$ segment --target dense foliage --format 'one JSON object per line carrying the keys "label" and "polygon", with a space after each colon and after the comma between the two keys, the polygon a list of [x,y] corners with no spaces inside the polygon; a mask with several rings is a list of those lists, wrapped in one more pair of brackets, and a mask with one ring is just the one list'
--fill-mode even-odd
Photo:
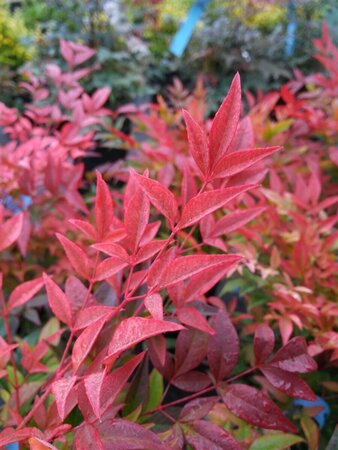
{"label": "dense foliage", "polygon": [[[178,80],[168,90],[168,102],[159,96],[157,104],[125,105],[113,113],[105,107],[111,89],[101,88],[88,95],[81,82],[93,74],[95,50],[61,39],[60,49],[65,69],[50,63],[40,77],[30,74],[23,85],[32,99],[22,111],[0,104],[0,122],[9,141],[0,147],[0,286],[1,290],[0,393],[2,400],[0,446],[19,441],[24,448],[39,449],[169,449],[281,449],[294,445],[318,449],[320,436],[316,418],[321,406],[299,407],[293,399],[312,401],[337,387],[329,372],[337,365],[337,321],[336,205],[338,197],[334,180],[337,173],[337,51],[324,25],[322,38],[316,41],[317,57],[327,71],[306,76],[300,72],[278,92],[247,96],[248,114],[243,114],[239,74],[234,77],[228,93],[213,119],[206,118],[207,103],[202,81],[190,95]],[[84,177],[83,159],[92,154],[100,140],[108,146],[121,145],[130,149],[127,160],[101,167],[96,174],[96,189],[92,174]],[[126,115],[132,122],[132,135],[127,136],[112,125]]]}

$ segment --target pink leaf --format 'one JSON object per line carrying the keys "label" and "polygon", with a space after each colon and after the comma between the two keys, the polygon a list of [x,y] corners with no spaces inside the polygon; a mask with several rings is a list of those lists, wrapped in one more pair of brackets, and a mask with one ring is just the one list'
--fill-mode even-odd
{"label": "pink leaf", "polygon": [[14,308],[21,306],[25,304],[40,290],[43,285],[43,281],[42,277],[37,279],[25,282],[16,287],[9,297],[8,307],[10,311]]}
{"label": "pink leaf", "polygon": [[261,363],[265,361],[269,357],[273,351],[275,343],[275,338],[274,334],[272,330],[268,325],[264,324],[260,324],[256,329],[254,339],[254,352],[257,363]]}
{"label": "pink leaf", "polygon": [[269,365],[276,367],[289,372],[303,373],[310,372],[316,370],[317,365],[313,359],[308,355],[306,343],[304,338],[299,336],[292,339],[276,353],[269,363]]}
{"label": "pink leaf", "polygon": [[111,92],[111,89],[107,87],[103,87],[95,91],[95,92],[92,96],[92,101],[95,108],[97,110],[103,106],[108,100]]}
{"label": "pink leaf", "polygon": [[187,132],[189,144],[189,150],[201,172],[205,175],[207,174],[209,163],[208,146],[207,137],[205,132],[200,126],[191,116],[188,112],[184,110],[183,113],[185,121]]}
{"label": "pink leaf", "polygon": [[217,402],[217,397],[210,397],[208,398],[199,398],[192,400],[185,404],[180,413],[179,418],[180,422],[189,422],[197,420],[202,419],[206,416]]}
{"label": "pink leaf", "polygon": [[236,74],[231,85],[227,96],[218,110],[213,121],[210,132],[209,147],[210,169],[213,169],[215,165],[222,157],[226,152],[235,136],[239,120],[241,109],[241,90],[239,74]]}
{"label": "pink leaf", "polygon": [[99,281],[104,280],[112,276],[123,269],[129,265],[124,261],[123,261],[118,257],[110,257],[101,262],[97,267],[94,279],[95,281]]}
{"label": "pink leaf", "polygon": [[203,361],[207,353],[208,339],[208,335],[196,329],[187,329],[180,332],[176,341],[175,350],[175,376],[181,375],[194,369]]}
{"label": "pink leaf", "polygon": [[135,173],[135,176],[144,192],[148,197],[150,201],[169,221],[172,227],[177,220],[178,214],[178,208],[177,203],[175,197],[172,192],[168,190],[165,186],[156,181],[143,176],[139,175]]}
{"label": "pink leaf", "polygon": [[249,208],[251,209],[240,210],[227,214],[217,222],[213,228],[210,233],[210,237],[214,238],[228,234],[245,225],[260,214],[267,208],[263,207]]}
{"label": "pink leaf", "polygon": [[106,450],[112,449],[117,450],[142,450],[140,449],[149,450],[171,450],[165,443],[164,444],[155,433],[136,423],[121,419],[115,419],[113,420],[108,420],[98,425],[97,427]]}
{"label": "pink leaf", "polygon": [[265,365],[260,369],[269,382],[277,389],[292,397],[313,401],[316,400],[316,396],[306,383],[300,378],[297,375],[269,365]]}
{"label": "pink leaf", "polygon": [[224,311],[220,310],[212,320],[211,324],[217,334],[209,337],[208,350],[208,361],[211,372],[216,380],[222,380],[225,376],[229,375],[236,365],[239,357],[239,339],[236,330],[228,316]]}
{"label": "pink leaf", "polygon": [[76,375],[68,378],[64,378],[56,381],[52,383],[52,391],[54,395],[59,415],[62,421],[65,419],[66,409],[66,405],[67,399],[71,392],[76,382],[77,378]]}
{"label": "pink leaf", "polygon": [[106,234],[108,232],[113,220],[113,206],[112,197],[109,189],[107,185],[102,178],[101,174],[97,171],[97,185],[95,205],[95,210],[96,224],[98,232],[98,239],[102,239]]}
{"label": "pink leaf", "polygon": [[108,355],[103,362],[107,364],[113,359],[125,350],[144,340],[156,335],[163,333],[177,331],[178,331],[184,328],[182,326],[172,322],[157,320],[151,318],[131,317],[121,322],[117,328],[109,345],[108,351]]}
{"label": "pink leaf", "polygon": [[102,371],[91,374],[84,378],[84,383],[86,394],[88,398],[94,413],[99,420],[101,416],[101,411],[100,409],[101,403],[100,401],[103,382],[106,375],[106,371]]}
{"label": "pink leaf", "polygon": [[21,213],[14,216],[5,222],[0,225],[0,251],[2,251],[8,247],[16,241],[19,237],[22,229],[23,223],[23,214]]}
{"label": "pink leaf", "polygon": [[203,390],[211,384],[211,380],[209,376],[205,373],[194,370],[195,371],[188,372],[178,376],[171,380],[171,383],[178,388],[185,391],[190,392],[197,392]]}
{"label": "pink leaf", "polygon": [[43,433],[34,427],[25,427],[21,429],[6,428],[1,431],[0,442],[0,446],[3,448],[6,444],[16,443],[27,439],[31,437],[43,437]]}
{"label": "pink leaf", "polygon": [[217,164],[213,172],[213,176],[218,178],[222,178],[229,177],[241,172],[262,160],[263,159],[271,155],[280,149],[280,147],[269,147],[265,148],[260,148],[244,150],[240,150],[229,154],[223,157]]}
{"label": "pink leaf", "polygon": [[295,425],[286,418],[276,404],[272,402],[268,396],[254,388],[250,386],[241,384],[234,384],[229,386],[222,398],[225,404],[233,414],[253,425],[263,428],[295,433],[298,431]]}
{"label": "pink leaf", "polygon": [[97,233],[94,227],[88,222],[81,220],[76,219],[72,219],[68,221],[85,234],[85,236],[92,240],[96,241],[97,239]]}
{"label": "pink leaf", "polygon": [[157,240],[149,242],[139,249],[136,256],[136,264],[138,264],[145,261],[149,259],[161,250],[167,241],[165,240]]}
{"label": "pink leaf", "polygon": [[157,260],[153,262],[151,266],[147,272],[147,283],[149,288],[156,286],[163,273],[170,262],[174,260],[175,254],[175,248],[170,248],[161,255]]}
{"label": "pink leaf", "polygon": [[291,320],[287,317],[282,317],[278,320],[278,324],[283,344],[285,345],[289,340],[292,334],[293,330],[293,324]]}
{"label": "pink leaf", "polygon": [[242,446],[225,430],[212,422],[204,420],[196,420],[190,424],[192,432],[184,433],[188,444],[194,449],[207,450],[242,450]]}
{"label": "pink leaf", "polygon": [[101,396],[100,400],[101,406],[102,411],[106,411],[114,402],[121,391],[134,371],[143,359],[146,352],[142,352],[130,360],[126,362],[119,368],[115,370],[109,374],[104,378],[103,383],[100,394]]}
{"label": "pink leaf", "polygon": [[99,321],[107,322],[109,320],[115,315],[119,308],[102,305],[98,305],[96,306],[91,306],[87,307],[80,311],[75,324],[74,330],[79,330],[87,327]]}
{"label": "pink leaf", "polygon": [[164,335],[160,334],[159,335],[151,337],[148,341],[147,339],[147,345],[150,352],[150,355],[154,354],[158,361],[161,366],[165,366],[166,356],[166,341]]}
{"label": "pink leaf", "polygon": [[130,259],[128,254],[126,250],[120,245],[116,243],[100,243],[92,245],[92,247],[110,256],[116,257],[120,259],[122,261],[126,263],[128,263]]}
{"label": "pink leaf", "polygon": [[216,283],[224,277],[228,271],[230,271],[233,267],[238,264],[236,260],[233,265],[230,265],[222,269],[217,266],[210,269],[203,270],[203,272],[191,277],[186,286],[184,292],[184,301],[187,303],[195,300],[207,292],[216,285]]}
{"label": "pink leaf", "polygon": [[86,279],[90,279],[90,262],[87,257],[83,250],[77,245],[61,234],[57,233],[56,235],[64,249],[68,259],[75,270],[79,275]]}
{"label": "pink leaf", "polygon": [[75,450],[104,450],[105,448],[101,440],[98,430],[94,426],[89,423],[85,422],[76,430],[75,436],[74,440]]}
{"label": "pink leaf", "polygon": [[182,307],[177,310],[177,316],[180,322],[183,324],[193,328],[199,329],[199,330],[211,335],[216,334],[212,327],[211,328],[205,317],[198,311],[193,307],[187,307]]}
{"label": "pink leaf", "polygon": [[154,293],[156,294],[152,294],[145,297],[144,304],[147,309],[153,317],[155,319],[159,320],[163,320],[163,302],[162,298],[160,294]]}
{"label": "pink leaf", "polygon": [[132,196],[127,205],[125,209],[124,221],[128,236],[131,241],[133,250],[137,248],[140,242],[148,224],[149,218],[150,206],[148,198],[142,190],[137,189]]}
{"label": "pink leaf", "polygon": [[76,372],[80,366],[87,356],[92,348],[97,338],[105,324],[104,320],[99,322],[95,322],[86,328],[77,339],[74,345],[72,352],[72,358],[73,368]]}
{"label": "pink leaf", "polygon": [[179,257],[170,262],[160,275],[158,281],[158,286],[161,288],[165,287],[186,279],[187,277],[195,275],[213,267],[219,266],[222,271],[225,267],[232,266],[243,258],[241,256],[229,254],[227,255],[213,255],[201,254],[199,255],[192,255]]}
{"label": "pink leaf", "polygon": [[191,225],[199,221],[204,217],[222,207],[227,203],[235,198],[242,193],[257,187],[257,185],[248,185],[244,186],[234,187],[210,191],[199,194],[188,202],[183,209],[182,215],[177,227],[181,229]]}
{"label": "pink leaf", "polygon": [[47,275],[43,273],[43,278],[45,285],[47,293],[49,305],[51,309],[57,318],[61,321],[65,323],[69,326],[71,326],[73,321],[71,307],[68,299],[64,292],[60,289],[58,285]]}

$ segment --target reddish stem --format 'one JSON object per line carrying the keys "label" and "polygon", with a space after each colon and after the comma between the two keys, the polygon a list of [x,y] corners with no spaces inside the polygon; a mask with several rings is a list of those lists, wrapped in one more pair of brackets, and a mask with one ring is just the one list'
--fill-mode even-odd
{"label": "reddish stem", "polygon": [[[11,351],[10,354],[11,361],[13,369],[14,382],[13,386],[15,391],[15,394],[17,414],[20,415],[20,401],[19,390],[20,386],[19,384],[17,371],[17,367],[13,351]],[[8,317],[9,312],[8,311],[3,294],[1,293],[0,293],[3,315],[4,324],[8,342],[9,345],[12,345],[13,341],[12,339],[10,327]]]}

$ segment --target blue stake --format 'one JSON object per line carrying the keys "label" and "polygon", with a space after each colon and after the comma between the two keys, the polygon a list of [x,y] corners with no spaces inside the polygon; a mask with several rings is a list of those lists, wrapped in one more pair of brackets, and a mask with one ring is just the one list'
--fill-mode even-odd
{"label": "blue stake", "polygon": [[185,21],[181,26],[174,37],[170,45],[170,51],[177,57],[181,57],[190,39],[195,28],[197,23],[203,14],[206,7],[210,0],[197,0],[194,4],[189,11]]}
{"label": "blue stake", "polygon": [[17,443],[13,443],[9,444],[5,446],[6,450],[18,450],[19,448],[19,444]]}
{"label": "blue stake", "polygon": [[327,418],[330,414],[330,408],[327,402],[320,397],[318,395],[316,401],[310,401],[298,399],[292,401],[295,406],[308,407],[322,406],[322,410],[317,414],[314,417],[320,428],[322,429],[327,419]]}
{"label": "blue stake", "polygon": [[295,40],[297,25],[295,10],[295,6],[293,0],[289,0],[287,8],[288,10],[287,14],[288,22],[286,33],[285,42],[284,53],[285,57],[289,57],[293,55],[295,46]]}

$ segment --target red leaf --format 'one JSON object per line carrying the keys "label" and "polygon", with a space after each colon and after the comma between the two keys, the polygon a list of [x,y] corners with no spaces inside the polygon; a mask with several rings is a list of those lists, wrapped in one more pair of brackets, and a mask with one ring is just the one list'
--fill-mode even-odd
{"label": "red leaf", "polygon": [[197,420],[202,419],[206,416],[217,402],[217,397],[208,397],[206,398],[199,398],[192,400],[185,404],[180,413],[179,418],[180,422],[189,422]]}
{"label": "red leaf", "polygon": [[202,390],[209,386],[211,383],[209,376],[205,373],[193,370],[193,371],[185,373],[171,380],[171,383],[178,388],[185,391],[190,392],[197,392]]}
{"label": "red leaf", "polygon": [[136,264],[138,264],[145,261],[149,259],[161,250],[166,242],[168,241],[165,240],[155,240],[157,241],[152,241],[140,248],[136,256]]}
{"label": "red leaf", "polygon": [[147,345],[149,350],[150,356],[151,358],[153,353],[155,358],[156,357],[160,365],[163,366],[165,365],[166,357],[166,342],[165,338],[161,333],[160,335],[154,336],[147,341]]}
{"label": "red leaf", "polygon": [[[113,204],[111,194],[109,189],[107,185],[102,178],[101,174],[97,171],[96,173],[97,177],[97,185],[95,205],[95,212],[96,224],[98,232],[98,239],[102,239],[109,230],[111,224],[113,220]],[[99,92],[97,90],[96,94]]]}
{"label": "red leaf", "polygon": [[274,334],[272,330],[268,325],[264,324],[260,324],[256,329],[254,339],[254,352],[256,360],[256,363],[261,363],[265,361],[269,357],[273,351],[275,343],[275,338]]}
{"label": "red leaf", "polygon": [[128,236],[132,243],[133,250],[137,249],[138,246],[146,229],[149,219],[150,206],[148,198],[142,190],[137,189],[136,191],[129,201],[126,208],[125,207],[124,222],[125,226],[128,233]]}
{"label": "red leaf", "polygon": [[183,110],[183,114],[185,121],[187,131],[189,146],[189,150],[201,172],[206,175],[209,165],[209,161],[208,146],[207,137],[205,132],[200,126],[191,116],[187,111]]}
{"label": "red leaf", "polygon": [[88,398],[94,413],[99,420],[101,417],[101,411],[100,407],[101,403],[100,398],[101,398],[101,394],[104,378],[106,374],[105,370],[100,372],[97,372],[89,375],[84,378],[84,383],[86,394]]}
{"label": "red leaf", "polygon": [[14,216],[5,222],[0,225],[0,251],[2,251],[8,247],[16,241],[19,237],[22,229],[23,223],[23,214],[21,213]]}
{"label": "red leaf", "polygon": [[176,341],[175,350],[175,376],[179,376],[196,368],[204,359],[207,353],[208,336],[204,333],[195,329],[187,329],[180,332]]}
{"label": "red leaf", "polygon": [[[207,269],[201,273],[191,277],[186,286],[184,292],[184,301],[187,303],[196,300],[200,296],[208,292],[211,288],[215,286],[217,282],[223,278],[228,271],[232,269],[231,265],[222,269],[216,266],[209,269]],[[235,266],[238,262],[236,260],[233,265]]]}
{"label": "red leaf", "polygon": [[24,440],[31,437],[43,437],[43,433],[34,427],[26,427],[19,430],[18,429],[8,428],[3,429],[0,433],[0,446],[2,447],[6,445]]}
{"label": "red leaf", "polygon": [[52,388],[51,388],[54,395],[57,407],[58,413],[62,421],[65,419],[66,409],[66,405],[67,399],[71,392],[77,380],[77,376],[73,376],[68,378],[63,378],[52,383]]}
{"label": "red leaf", "polygon": [[108,363],[125,350],[142,341],[156,335],[163,333],[177,331],[183,329],[183,327],[173,322],[161,321],[150,318],[132,317],[121,322],[117,328],[109,345],[108,354],[103,363],[110,364]]}
{"label": "red leaf", "polygon": [[213,172],[213,176],[219,178],[223,178],[232,176],[248,168],[257,163],[263,159],[281,149],[278,147],[268,147],[266,148],[259,148],[244,150],[239,150],[235,152],[229,154],[223,157],[217,164]]}
{"label": "red leaf", "polygon": [[296,375],[278,368],[267,365],[260,368],[264,375],[271,384],[277,389],[292,397],[298,398],[306,400],[316,400],[316,396],[307,384],[300,378]]}
{"label": "red leaf", "polygon": [[211,335],[215,334],[215,332],[211,326],[208,323],[205,317],[198,311],[193,307],[188,306],[177,309],[177,316],[180,322],[190,327],[198,329],[201,331]]}
{"label": "red leaf", "polygon": [[115,370],[104,378],[103,383],[101,390],[101,410],[105,411],[112,405],[134,371],[143,359],[146,352],[142,352],[124,364],[119,368]]}
{"label": "red leaf", "polygon": [[151,266],[147,272],[147,282],[149,289],[157,285],[158,281],[162,275],[168,265],[174,258],[176,253],[175,248],[172,247],[163,253],[157,260],[153,262]]}
{"label": "red leaf", "polygon": [[86,307],[85,309],[81,310],[77,318],[74,328],[74,330],[79,330],[87,327],[99,321],[107,322],[109,320],[115,315],[119,308],[102,305],[98,305],[94,306]]}
{"label": "red leaf", "polygon": [[86,422],[76,430],[75,436],[74,440],[75,450],[105,450],[102,442],[98,430],[94,426]]}
{"label": "red leaf", "polygon": [[65,323],[69,326],[71,326],[73,321],[71,307],[68,299],[64,292],[57,285],[47,274],[43,274],[43,278],[45,285],[47,293],[49,305],[51,309],[57,318],[61,321]]}
{"label": "red leaf", "polygon": [[155,319],[163,321],[163,302],[162,298],[160,294],[154,293],[156,294],[152,294],[145,297],[144,304],[147,309],[153,317]]}
{"label": "red leaf", "polygon": [[9,298],[8,306],[9,310],[23,305],[29,301],[39,291],[43,285],[43,279],[39,278],[34,280],[28,281],[21,284],[14,289]]}
{"label": "red leaf", "polygon": [[258,185],[248,185],[244,186],[234,187],[210,191],[199,194],[188,202],[183,209],[182,215],[177,227],[181,229],[191,225],[199,221],[204,217],[222,207],[227,203],[235,198],[242,193],[254,188]]}
{"label": "red leaf", "polygon": [[122,261],[128,263],[130,258],[128,254],[124,248],[120,245],[116,243],[100,243],[92,245],[92,247],[110,256],[116,257],[120,259]]}
{"label": "red leaf", "polygon": [[73,368],[76,372],[80,366],[85,359],[92,348],[105,323],[103,320],[99,322],[95,322],[91,325],[86,328],[77,339],[74,345],[72,353],[72,358]]}
{"label": "red leaf", "polygon": [[58,233],[56,233],[58,239],[63,247],[68,259],[75,270],[79,275],[86,279],[90,279],[90,262],[87,257],[83,250],[77,245],[64,236]]}
{"label": "red leaf", "polygon": [[197,420],[190,424],[192,432],[186,432],[185,435],[187,442],[192,448],[200,450],[242,450],[242,446],[226,431],[210,421],[202,420]]}
{"label": "red leaf", "polygon": [[209,337],[208,350],[207,356],[210,370],[216,380],[222,380],[225,376],[229,375],[236,365],[238,360],[240,348],[238,336],[234,326],[226,313],[220,310],[212,320],[211,324],[217,334]]}
{"label": "red leaf", "polygon": [[72,224],[86,235],[86,237],[95,241],[97,240],[97,233],[94,227],[88,222],[81,220],[75,219],[71,219],[68,221]]}
{"label": "red leaf", "polygon": [[289,372],[303,373],[310,372],[316,370],[317,365],[313,359],[308,355],[307,350],[307,346],[304,338],[299,336],[292,339],[284,346],[278,351],[269,363],[269,365],[276,367]]}
{"label": "red leaf", "polygon": [[241,384],[236,384],[229,386],[222,398],[225,404],[233,414],[253,425],[264,428],[278,430],[295,433],[298,431],[295,425],[286,418],[276,404],[272,402],[268,396],[254,388],[250,386]]}
{"label": "red leaf", "polygon": [[179,257],[170,262],[160,275],[158,281],[159,289],[179,282],[186,279],[187,277],[195,275],[213,267],[218,266],[222,271],[225,267],[232,266],[243,258],[237,255],[227,254],[229,255],[213,255],[201,254],[199,255],[192,255]]}
{"label": "red leaf", "polygon": [[137,450],[144,449],[159,450],[171,450],[166,444],[162,442],[156,434],[142,426],[133,422],[121,419],[116,419],[112,420],[108,420],[97,425],[105,450]]}
{"label": "red leaf", "polygon": [[235,136],[239,120],[241,109],[241,90],[239,74],[236,74],[232,82],[227,96],[218,110],[213,121],[210,132],[209,143],[209,149],[210,169],[213,169],[215,165],[222,157],[226,152]]}
{"label": "red leaf", "polygon": [[170,221],[171,228],[177,220],[178,214],[178,208],[177,203],[175,197],[172,192],[168,190],[165,186],[156,181],[143,176],[139,175],[135,173],[135,176],[144,192],[148,197],[151,203]]}
{"label": "red leaf", "polygon": [[118,272],[128,266],[128,263],[127,263],[123,261],[118,257],[111,257],[102,261],[97,267],[94,279],[95,281],[99,281],[104,280],[110,277]]}
{"label": "red leaf", "polygon": [[245,225],[260,214],[267,208],[264,207],[257,207],[248,209],[244,210],[241,210],[226,214],[226,215],[217,222],[210,233],[210,238],[215,238],[223,235],[228,234]]}

